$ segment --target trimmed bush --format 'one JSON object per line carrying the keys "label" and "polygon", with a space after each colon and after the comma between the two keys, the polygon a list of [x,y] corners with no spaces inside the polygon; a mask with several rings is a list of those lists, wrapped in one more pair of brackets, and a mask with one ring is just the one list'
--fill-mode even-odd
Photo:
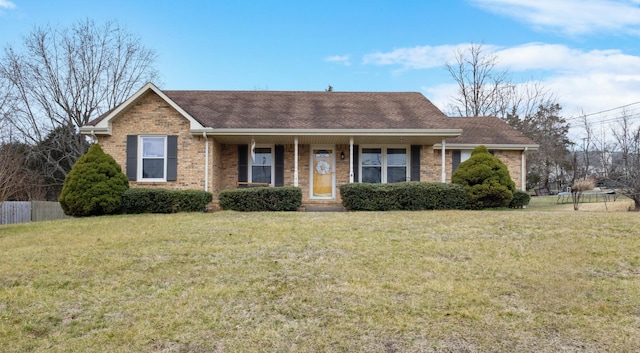
{"label": "trimmed bush", "polygon": [[531,196],[527,192],[520,190],[516,190],[513,195],[513,199],[509,205],[510,208],[523,208],[528,205],[531,199]]}
{"label": "trimmed bush", "polygon": [[247,211],[295,211],[302,205],[302,192],[300,188],[296,187],[256,187],[252,188],[230,189],[221,191],[219,195],[219,201],[220,207],[224,210]]}
{"label": "trimmed bush", "polygon": [[207,206],[212,200],[212,194],[202,190],[170,190],[158,188],[149,189],[145,188],[133,188],[126,191],[123,196],[123,208],[125,213],[133,214],[146,213],[161,213],[192,212],[201,212],[205,211]]}
{"label": "trimmed bush", "polygon": [[515,184],[511,178],[507,167],[497,158],[490,154],[485,146],[478,146],[472,153],[471,157],[468,160],[461,163],[452,176],[452,183],[462,185],[467,192],[470,207],[474,209],[506,207],[511,203],[515,190]]}
{"label": "trimmed bush", "polygon": [[459,185],[439,183],[411,182],[402,183],[379,184],[359,183],[353,183],[340,186],[340,190],[343,206],[349,210],[360,211],[416,210],[466,209],[467,197],[465,190]]}
{"label": "trimmed bush", "polygon": [[121,213],[122,207],[122,195],[130,187],[126,175],[122,173],[121,168],[112,157],[104,152],[98,144],[94,144],[87,153],[78,159],[65,179],[59,199],[60,204],[65,214],[78,217],[104,215]]}

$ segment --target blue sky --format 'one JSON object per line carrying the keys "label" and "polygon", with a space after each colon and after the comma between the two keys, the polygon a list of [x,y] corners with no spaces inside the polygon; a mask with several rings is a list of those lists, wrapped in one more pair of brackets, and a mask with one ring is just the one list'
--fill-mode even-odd
{"label": "blue sky", "polygon": [[330,83],[336,91],[419,91],[442,109],[448,104],[455,88],[443,65],[457,49],[472,43],[481,43],[498,56],[501,69],[508,69],[516,82],[536,80],[555,93],[563,108],[563,115],[569,118],[582,113],[595,113],[589,119],[608,119],[621,111],[598,112],[627,105],[628,112],[640,115],[640,0],[488,0],[406,1],[402,0],[246,1],[127,1],[0,0],[0,45],[19,45],[21,38],[38,25],[67,26],[76,21],[90,18],[98,22],[116,20],[142,39],[142,44],[157,51],[162,80],[158,86],[165,89],[257,90],[324,90]]}

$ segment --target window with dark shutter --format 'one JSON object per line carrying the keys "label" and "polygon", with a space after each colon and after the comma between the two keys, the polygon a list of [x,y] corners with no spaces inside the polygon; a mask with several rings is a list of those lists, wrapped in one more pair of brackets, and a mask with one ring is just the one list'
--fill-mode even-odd
{"label": "window with dark shutter", "polygon": [[248,145],[238,145],[238,182],[248,182]]}
{"label": "window with dark shutter", "polygon": [[452,150],[452,174],[456,170],[461,162],[461,151],[459,150]]}
{"label": "window with dark shutter", "polygon": [[420,156],[421,146],[419,145],[411,145],[411,175],[410,180],[413,181],[420,181]]}
{"label": "window with dark shutter", "polygon": [[284,145],[275,145],[275,175],[274,186],[284,186]]}
{"label": "window with dark shutter", "polygon": [[352,158],[353,164],[354,182],[359,182],[359,146],[357,145],[353,145],[353,154]]}
{"label": "window with dark shutter", "polygon": [[138,150],[137,146],[138,140],[138,135],[128,135],[126,145],[126,174],[129,180],[134,181],[137,179],[137,161],[138,155],[137,157]]}
{"label": "window with dark shutter", "polygon": [[166,181],[177,181],[177,157],[178,149],[177,145],[178,135],[171,135],[167,137],[167,162]]}

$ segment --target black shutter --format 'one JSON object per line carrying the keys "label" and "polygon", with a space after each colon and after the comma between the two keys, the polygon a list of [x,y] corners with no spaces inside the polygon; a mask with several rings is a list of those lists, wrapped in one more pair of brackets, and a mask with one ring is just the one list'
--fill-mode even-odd
{"label": "black shutter", "polygon": [[420,162],[421,146],[419,145],[411,145],[411,169],[410,173],[411,177],[410,181],[420,181]]}
{"label": "black shutter", "polygon": [[167,137],[167,162],[166,181],[177,181],[177,143],[178,135],[171,135]]}
{"label": "black shutter", "polygon": [[358,145],[353,145],[353,157],[352,155],[353,164],[354,182],[358,182],[359,180],[359,173],[358,175],[359,167],[359,152]]}
{"label": "black shutter", "polygon": [[275,145],[275,169],[274,186],[284,186],[284,145]]}
{"label": "black shutter", "polygon": [[248,145],[238,145],[238,182],[248,182]]}
{"label": "black shutter", "polygon": [[126,174],[129,180],[135,181],[137,178],[137,149],[138,135],[127,135],[126,150]]}
{"label": "black shutter", "polygon": [[461,161],[461,151],[459,150],[453,150],[452,153],[452,175],[458,167]]}

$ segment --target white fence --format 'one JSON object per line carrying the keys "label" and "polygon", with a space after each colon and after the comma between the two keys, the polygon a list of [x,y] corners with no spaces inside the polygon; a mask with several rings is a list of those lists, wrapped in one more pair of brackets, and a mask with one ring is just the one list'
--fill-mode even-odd
{"label": "white fence", "polygon": [[8,224],[21,223],[33,221],[41,221],[67,218],[58,202],[40,201],[8,201],[0,203],[0,224]]}

